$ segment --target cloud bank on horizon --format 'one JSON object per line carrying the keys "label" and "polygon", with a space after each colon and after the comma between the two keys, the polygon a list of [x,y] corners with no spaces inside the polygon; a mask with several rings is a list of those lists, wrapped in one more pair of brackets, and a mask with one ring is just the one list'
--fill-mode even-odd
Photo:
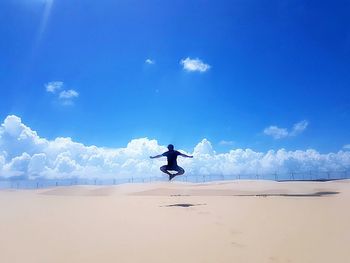
{"label": "cloud bank on horizon", "polygon": [[[8,115],[0,126],[0,178],[6,179],[17,178],[31,179],[38,178],[54,178],[58,179],[69,178],[112,178],[126,176],[162,176],[159,168],[166,160],[149,160],[149,156],[161,153],[167,150],[165,146],[159,145],[157,141],[146,138],[132,139],[125,148],[117,148],[113,149],[94,146],[87,146],[81,143],[75,142],[70,138],[64,138],[60,137],[53,140],[42,138],[29,127],[22,123],[21,119],[14,115]],[[189,175],[199,174],[204,175],[214,174],[221,175],[266,173],[315,170],[322,171],[346,170],[350,168],[350,151],[340,151],[336,153],[322,154],[313,149],[292,151],[281,149],[277,151],[271,150],[265,153],[261,152],[256,152],[250,149],[233,149],[225,153],[216,153],[208,139],[204,139],[193,148],[194,159],[183,159],[179,162],[186,170]]]}

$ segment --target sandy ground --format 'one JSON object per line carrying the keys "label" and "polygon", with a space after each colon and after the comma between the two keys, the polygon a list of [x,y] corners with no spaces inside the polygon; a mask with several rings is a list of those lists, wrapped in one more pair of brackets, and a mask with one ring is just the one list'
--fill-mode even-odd
{"label": "sandy ground", "polygon": [[171,182],[96,187],[88,186],[59,187],[50,189],[30,190],[0,190],[0,262],[9,263],[16,262],[20,263],[115,262],[230,262],[247,263],[280,262],[293,263],[350,262],[350,180],[327,182],[288,182],[280,183],[268,181],[241,181],[195,184]]}

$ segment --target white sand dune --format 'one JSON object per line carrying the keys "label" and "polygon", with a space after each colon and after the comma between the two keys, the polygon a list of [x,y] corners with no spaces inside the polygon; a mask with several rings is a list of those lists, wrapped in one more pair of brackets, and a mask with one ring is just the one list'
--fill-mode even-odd
{"label": "white sand dune", "polygon": [[34,190],[0,190],[0,262],[9,263],[16,262],[20,263],[105,262],[261,262],[317,263],[324,262],[350,262],[350,252],[348,248],[350,242],[350,180],[328,182],[290,182],[280,183],[269,181],[239,181],[198,184],[167,182],[143,184],[128,184],[116,186],[79,186]]}

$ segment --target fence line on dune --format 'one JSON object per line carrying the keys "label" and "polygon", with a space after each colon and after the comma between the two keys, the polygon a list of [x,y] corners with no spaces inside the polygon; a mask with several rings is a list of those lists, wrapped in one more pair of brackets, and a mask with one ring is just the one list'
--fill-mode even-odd
{"label": "fence line on dune", "polygon": [[[298,171],[284,172],[264,173],[241,173],[224,175],[220,174],[217,175],[213,174],[208,175],[202,174],[190,175],[182,175],[174,178],[173,181],[183,182],[200,183],[231,180],[264,180],[287,181],[324,181],[333,180],[350,179],[350,170],[332,171],[313,171]],[[168,177],[164,175],[158,175],[160,176],[127,177],[104,179],[100,178],[84,179],[80,178],[58,179],[47,179],[25,180],[12,180],[0,181],[0,188],[21,189],[27,189],[44,188],[61,186],[82,185],[114,185],[128,183],[147,183],[159,181],[168,181]]]}

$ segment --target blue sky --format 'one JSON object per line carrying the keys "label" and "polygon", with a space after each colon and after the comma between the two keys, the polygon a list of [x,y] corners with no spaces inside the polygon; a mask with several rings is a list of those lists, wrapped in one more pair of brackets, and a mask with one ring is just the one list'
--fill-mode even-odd
{"label": "blue sky", "polygon": [[[234,148],[249,148],[259,151],[284,148],[292,150],[313,148],[321,152],[338,151],[350,143],[350,16],[350,3],[346,1],[186,1],[159,1],[25,0],[5,0],[0,2],[0,90],[0,120],[11,114],[21,117],[22,121],[45,138],[70,137],[85,144],[112,147],[123,147],[132,139],[146,137],[157,140],[162,146],[172,142],[181,149],[191,150],[203,138],[210,140],[218,152]],[[50,93],[48,86],[57,84],[57,89]],[[200,71],[201,62],[205,70]]]}

